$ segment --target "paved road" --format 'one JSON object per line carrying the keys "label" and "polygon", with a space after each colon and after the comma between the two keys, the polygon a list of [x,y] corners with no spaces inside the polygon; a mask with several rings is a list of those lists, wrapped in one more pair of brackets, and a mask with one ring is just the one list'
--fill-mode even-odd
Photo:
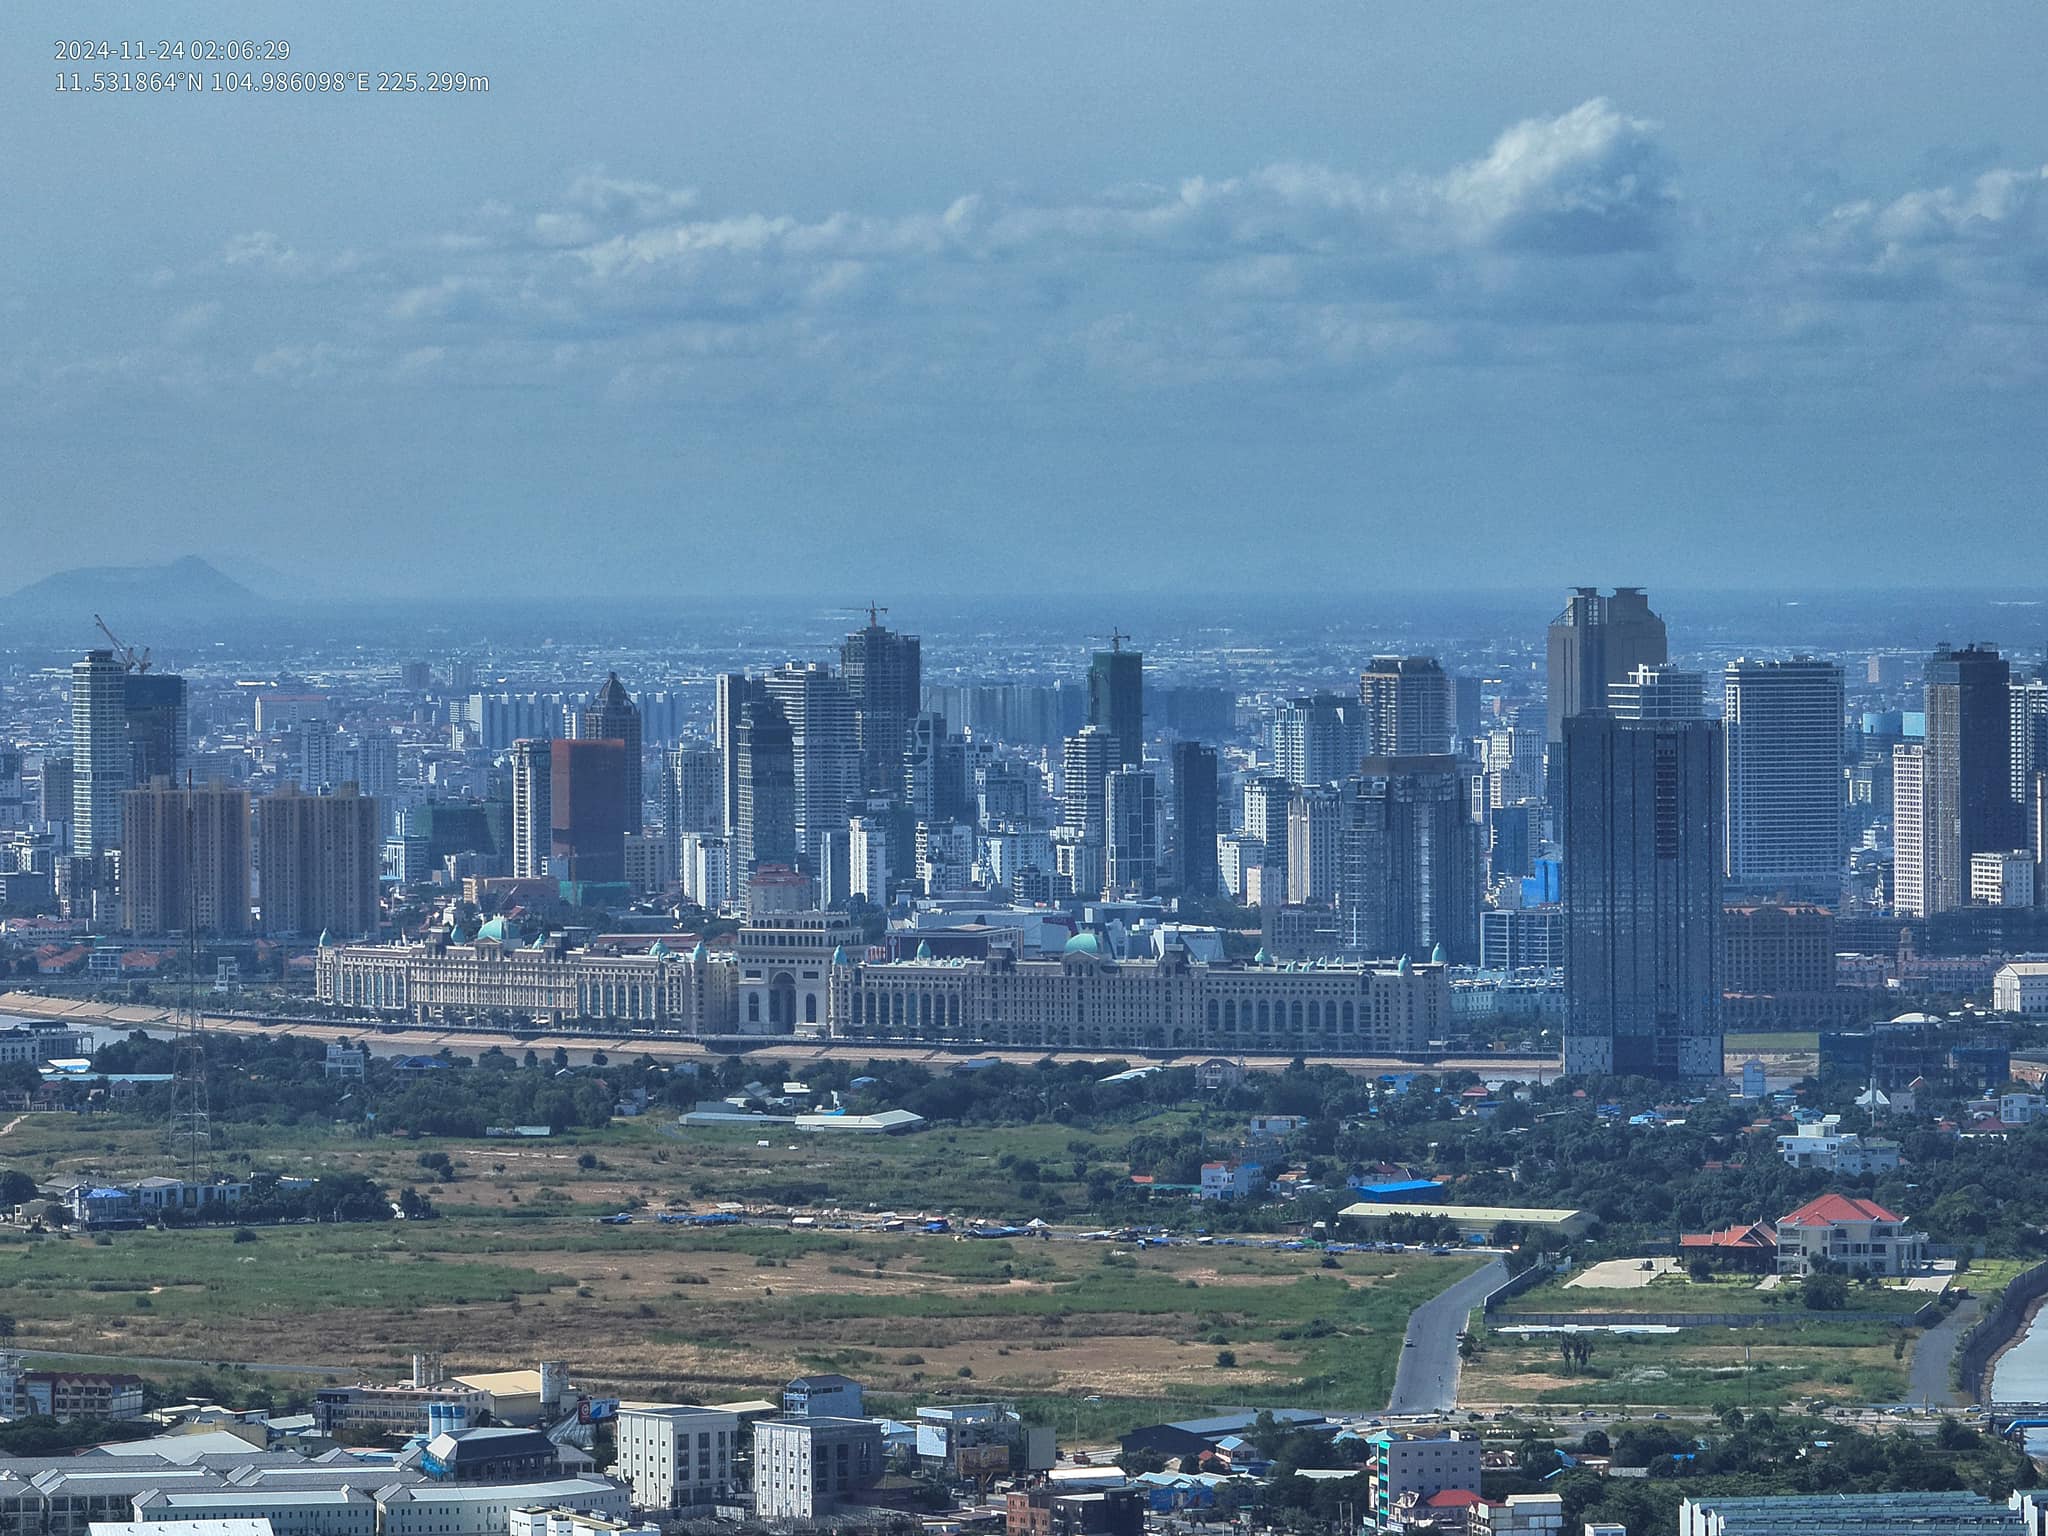
{"label": "paved road", "polygon": [[1978,1320],[1982,1310],[1982,1298],[1974,1296],[1959,1304],[1949,1316],[1923,1334],[1912,1354],[1906,1403],[1915,1406],[1947,1407],[1959,1401],[1952,1383],[1952,1361],[1963,1334]]}
{"label": "paved road", "polygon": [[1458,1281],[1411,1313],[1388,1413],[1411,1414],[1447,1411],[1455,1407],[1459,1372],[1458,1334],[1465,1329],[1469,1313],[1487,1293],[1508,1280],[1504,1264],[1499,1258]]}

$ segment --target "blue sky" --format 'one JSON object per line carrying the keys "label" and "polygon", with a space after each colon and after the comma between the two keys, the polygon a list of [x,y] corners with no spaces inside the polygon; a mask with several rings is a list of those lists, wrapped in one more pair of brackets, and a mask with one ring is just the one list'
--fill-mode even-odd
{"label": "blue sky", "polygon": [[[2048,121],[2039,86],[2048,15],[2039,5],[1069,5],[264,3],[16,5],[0,23],[0,442],[1,590],[65,566],[200,554],[333,593],[690,593],[1065,590],[1333,591],[1616,580],[1734,586],[2048,583],[2041,514],[2048,371]],[[294,68],[487,74],[488,95],[59,97],[51,58],[57,36],[286,37]]]}

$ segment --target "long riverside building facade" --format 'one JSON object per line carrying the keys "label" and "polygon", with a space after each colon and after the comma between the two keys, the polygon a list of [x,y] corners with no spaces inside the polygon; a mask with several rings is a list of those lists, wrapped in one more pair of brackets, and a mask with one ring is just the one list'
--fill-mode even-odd
{"label": "long riverside building facade", "polygon": [[[689,1036],[777,1036],[822,1040],[948,1043],[1050,1049],[1184,1050],[1409,1056],[1425,1054],[1448,1033],[1451,1010],[1447,971],[1442,963],[1196,962],[1178,948],[1157,959],[1112,960],[1090,934],[1079,935],[1058,955],[870,960],[848,950],[846,921],[817,914],[786,914],[740,932],[736,955],[671,952],[659,943],[637,955],[521,943],[494,923],[466,941],[441,932],[411,943],[322,946],[316,958],[317,996],[342,1008],[425,1020],[479,1012],[507,1013],[565,1029],[587,1022]],[[802,1006],[774,1005],[776,989],[791,990]]]}
{"label": "long riverside building facade", "polygon": [[324,1002],[368,1013],[405,1015],[420,1020],[483,1012],[507,1013],[555,1027],[590,1021],[694,1035],[728,1034],[736,1028],[738,967],[729,955],[709,955],[701,944],[688,957],[674,953],[657,941],[642,954],[572,948],[559,941],[527,946],[495,920],[466,942],[440,930],[423,939],[386,944],[321,945],[315,957],[316,996]]}

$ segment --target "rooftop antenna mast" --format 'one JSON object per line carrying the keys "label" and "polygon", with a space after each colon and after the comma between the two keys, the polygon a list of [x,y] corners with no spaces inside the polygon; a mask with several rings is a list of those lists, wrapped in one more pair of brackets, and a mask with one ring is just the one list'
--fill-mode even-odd
{"label": "rooftop antenna mast", "polygon": [[145,674],[151,670],[152,663],[149,648],[145,647],[139,654],[132,646],[127,646],[115,635],[102,617],[97,612],[94,616],[97,628],[108,639],[122,663],[125,670]]}
{"label": "rooftop antenna mast", "polygon": [[189,769],[181,812],[185,823],[186,905],[184,943],[185,972],[176,1019],[173,1046],[172,1103],[169,1129],[171,1157],[189,1185],[210,1182],[212,1174],[210,1108],[203,1033],[197,995],[199,957],[196,866],[197,810]]}
{"label": "rooftop antenna mast", "polygon": [[1114,626],[1109,636],[1113,652],[1120,652],[1123,643],[1133,637]]}

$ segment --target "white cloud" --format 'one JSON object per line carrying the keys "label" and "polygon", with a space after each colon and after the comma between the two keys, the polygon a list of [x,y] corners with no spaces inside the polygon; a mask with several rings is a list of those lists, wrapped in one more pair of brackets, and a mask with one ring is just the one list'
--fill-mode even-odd
{"label": "white cloud", "polygon": [[[1965,183],[1847,205],[1752,249],[1717,248],[1690,209],[1655,125],[1598,99],[1507,127],[1481,155],[1444,169],[1374,179],[1322,164],[1288,162],[1052,200],[984,189],[903,214],[706,208],[698,192],[591,170],[537,205],[482,204],[441,230],[408,231],[365,249],[320,253],[268,229],[233,236],[209,265],[165,281],[182,306],[162,329],[165,350],[204,348],[214,364],[308,387],[416,375],[584,390],[612,398],[948,401],[967,394],[1305,383],[1364,390],[1456,369],[1650,377],[1672,390],[1742,387],[1777,370],[1806,383],[1883,368],[1952,379],[1982,356],[1990,378],[2023,383],[2032,353],[1999,327],[2048,318],[2048,173],[1997,170]],[[1911,318],[1876,324],[1861,313],[1875,297],[1917,305]],[[269,279],[259,312],[219,298],[254,276]],[[156,373],[189,377],[171,358],[154,358]]]}

